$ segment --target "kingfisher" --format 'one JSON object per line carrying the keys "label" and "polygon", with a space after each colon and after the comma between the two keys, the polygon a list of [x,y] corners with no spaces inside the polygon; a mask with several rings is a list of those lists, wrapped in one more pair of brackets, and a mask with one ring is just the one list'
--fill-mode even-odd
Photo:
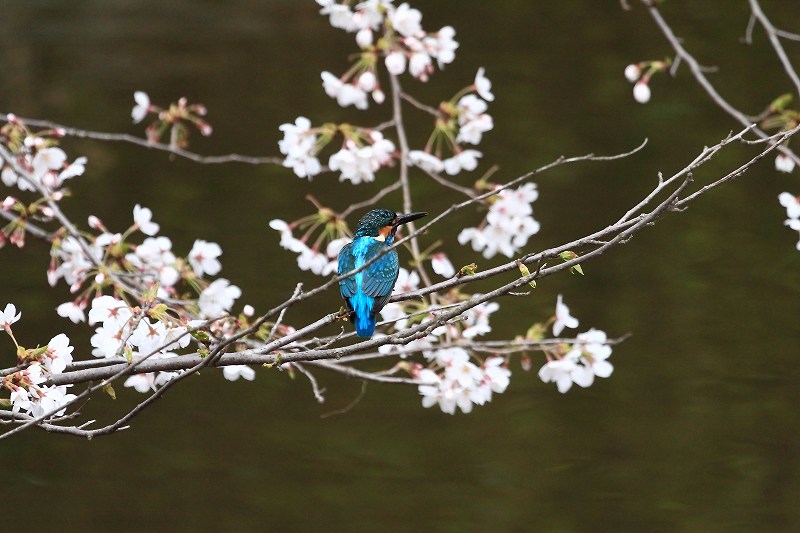
{"label": "kingfisher", "polygon": [[[340,292],[348,308],[353,314],[353,321],[358,336],[368,338],[373,335],[378,314],[388,301],[399,274],[399,263],[397,251],[391,249],[363,270],[339,281]],[[427,215],[426,212],[399,214],[387,209],[377,209],[369,212],[360,219],[352,241],[342,248],[338,256],[338,274],[341,275],[361,267],[369,260],[390,247],[399,226]]]}

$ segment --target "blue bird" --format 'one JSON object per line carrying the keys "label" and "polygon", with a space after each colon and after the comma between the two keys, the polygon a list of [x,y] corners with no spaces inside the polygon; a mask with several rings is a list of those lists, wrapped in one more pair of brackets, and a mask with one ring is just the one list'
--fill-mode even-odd
{"label": "blue bird", "polygon": [[[398,253],[394,250],[390,250],[363,270],[339,281],[341,295],[353,316],[352,320],[358,336],[368,338],[373,335],[379,311],[386,305],[394,287],[399,271]],[[338,257],[338,273],[341,275],[361,267],[369,260],[390,247],[399,226],[427,215],[425,212],[398,214],[388,209],[377,209],[369,212],[360,219],[352,241],[342,248]]]}

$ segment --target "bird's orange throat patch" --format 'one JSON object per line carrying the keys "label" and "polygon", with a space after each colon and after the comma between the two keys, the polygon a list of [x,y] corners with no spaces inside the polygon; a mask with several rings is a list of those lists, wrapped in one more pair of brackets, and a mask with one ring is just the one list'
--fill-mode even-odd
{"label": "bird's orange throat patch", "polygon": [[392,226],[384,226],[379,229],[379,236],[375,239],[382,241],[386,241],[386,238],[391,234],[392,230]]}

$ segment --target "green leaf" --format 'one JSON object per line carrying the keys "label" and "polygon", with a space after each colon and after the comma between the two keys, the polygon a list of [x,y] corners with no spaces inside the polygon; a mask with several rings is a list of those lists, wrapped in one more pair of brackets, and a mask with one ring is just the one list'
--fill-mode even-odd
{"label": "green leaf", "polygon": [[769,106],[770,110],[778,112],[779,111],[783,111],[792,101],[793,97],[792,93],[786,93],[781,95],[772,101]]}
{"label": "green leaf", "polygon": [[577,264],[570,267],[570,272],[573,273],[577,273],[581,275],[585,275],[582,268],[580,264]]}

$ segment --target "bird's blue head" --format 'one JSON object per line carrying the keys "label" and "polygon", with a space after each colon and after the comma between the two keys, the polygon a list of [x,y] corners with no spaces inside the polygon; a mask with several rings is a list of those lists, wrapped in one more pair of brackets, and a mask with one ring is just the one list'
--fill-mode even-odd
{"label": "bird's blue head", "polygon": [[372,237],[383,241],[390,245],[399,226],[427,215],[426,211],[407,214],[399,214],[387,209],[377,209],[369,212],[360,219],[355,233],[353,237]]}

